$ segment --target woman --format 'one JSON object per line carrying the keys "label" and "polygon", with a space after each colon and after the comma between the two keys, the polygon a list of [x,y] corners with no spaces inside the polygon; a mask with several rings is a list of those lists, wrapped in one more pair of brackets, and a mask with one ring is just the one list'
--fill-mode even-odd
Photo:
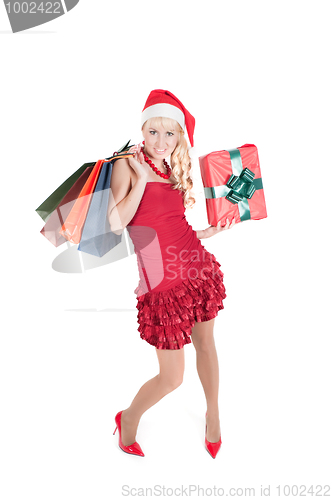
{"label": "woman", "polygon": [[[156,348],[160,369],[160,373],[143,385],[128,408],[117,413],[115,420],[119,435],[119,447],[127,453],[145,456],[136,439],[137,428],[142,414],[182,383],[184,370],[184,345],[193,342],[197,356],[197,369],[205,393],[207,404],[205,446],[214,459],[221,444],[218,402],[219,372],[217,355],[213,335],[214,320],[219,310],[223,308],[222,300],[226,297],[220,265],[212,254],[205,250],[200,241],[234,226],[235,220],[223,226],[210,227],[202,231],[194,231],[185,219],[184,210],[195,201],[190,192],[193,184],[190,174],[191,165],[185,134],[186,129],[192,147],[195,120],[178,99],[168,91],[155,90],[150,93],[142,113],[142,132],[144,139],[143,145],[133,146],[130,151],[136,154],[131,158],[117,160],[113,167],[111,182],[112,202],[109,208],[109,219],[112,232],[119,234],[127,227],[137,255],[140,281],[136,291],[140,337]],[[170,156],[171,167],[164,160]]]}

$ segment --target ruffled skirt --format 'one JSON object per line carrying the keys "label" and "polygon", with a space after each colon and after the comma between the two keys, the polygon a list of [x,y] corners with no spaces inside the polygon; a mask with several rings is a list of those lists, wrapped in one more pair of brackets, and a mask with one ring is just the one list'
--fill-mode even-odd
{"label": "ruffled skirt", "polygon": [[215,256],[205,249],[205,258],[197,268],[198,273],[195,279],[187,278],[179,284],[164,291],[141,293],[140,283],[134,291],[137,295],[137,306],[138,312],[137,321],[139,325],[138,329],[141,338],[158,349],[181,349],[186,344],[191,343],[191,331],[196,322],[202,322],[207,321],[217,316],[219,310],[224,308],[223,301],[226,297],[225,288],[223,282],[223,274],[220,269],[221,264],[216,260]]}

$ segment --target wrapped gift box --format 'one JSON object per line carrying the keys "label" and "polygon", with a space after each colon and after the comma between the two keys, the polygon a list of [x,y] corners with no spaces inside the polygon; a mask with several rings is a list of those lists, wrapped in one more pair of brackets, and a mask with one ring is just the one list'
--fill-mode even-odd
{"label": "wrapped gift box", "polygon": [[227,217],[231,223],[234,216],[237,223],[252,219],[257,220],[267,217],[266,207],[260,168],[258,153],[256,146],[251,144],[247,144],[235,149],[219,151],[210,153],[199,158],[200,167],[206,201],[207,213],[208,221],[210,225],[217,226],[218,221],[221,220],[221,225],[225,226]]}

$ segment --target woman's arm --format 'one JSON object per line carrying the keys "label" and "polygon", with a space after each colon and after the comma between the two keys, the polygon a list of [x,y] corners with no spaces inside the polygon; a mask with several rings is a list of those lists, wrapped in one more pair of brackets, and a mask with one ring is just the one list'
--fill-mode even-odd
{"label": "woman's arm", "polygon": [[207,229],[203,230],[196,231],[197,237],[199,239],[208,238],[224,230],[226,230],[232,228],[235,224],[235,218],[232,219],[232,223],[230,224],[228,217],[226,220],[226,225],[222,227],[221,226],[221,221],[217,222],[217,226],[209,226]]}
{"label": "woman's arm", "polygon": [[202,239],[205,238],[204,234],[205,230],[200,230],[196,231],[196,234],[198,239]]}
{"label": "woman's arm", "polygon": [[118,235],[122,233],[124,229],[134,216],[138,208],[146,186],[147,177],[143,175],[137,178],[135,185],[131,189],[131,184],[130,167],[126,159],[119,159],[114,163],[111,178],[111,190],[110,203],[108,209],[108,215],[111,231]]}

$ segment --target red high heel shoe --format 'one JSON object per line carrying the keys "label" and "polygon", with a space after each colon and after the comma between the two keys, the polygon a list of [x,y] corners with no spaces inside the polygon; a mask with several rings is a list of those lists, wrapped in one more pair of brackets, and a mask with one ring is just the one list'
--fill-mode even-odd
{"label": "red high heel shoe", "polygon": [[121,411],[116,414],[115,419],[116,426],[115,430],[113,434],[113,436],[118,428],[119,432],[119,446],[124,452],[140,456],[145,456],[140,446],[136,441],[128,446],[123,445],[121,437],[121,417],[122,411]]}
{"label": "red high heel shoe", "polygon": [[[207,450],[213,458],[215,458],[222,444],[221,437],[220,438],[218,442],[210,442],[206,439],[207,425],[206,423],[205,436],[205,446]],[[206,411],[206,415],[207,417],[207,413]]]}

